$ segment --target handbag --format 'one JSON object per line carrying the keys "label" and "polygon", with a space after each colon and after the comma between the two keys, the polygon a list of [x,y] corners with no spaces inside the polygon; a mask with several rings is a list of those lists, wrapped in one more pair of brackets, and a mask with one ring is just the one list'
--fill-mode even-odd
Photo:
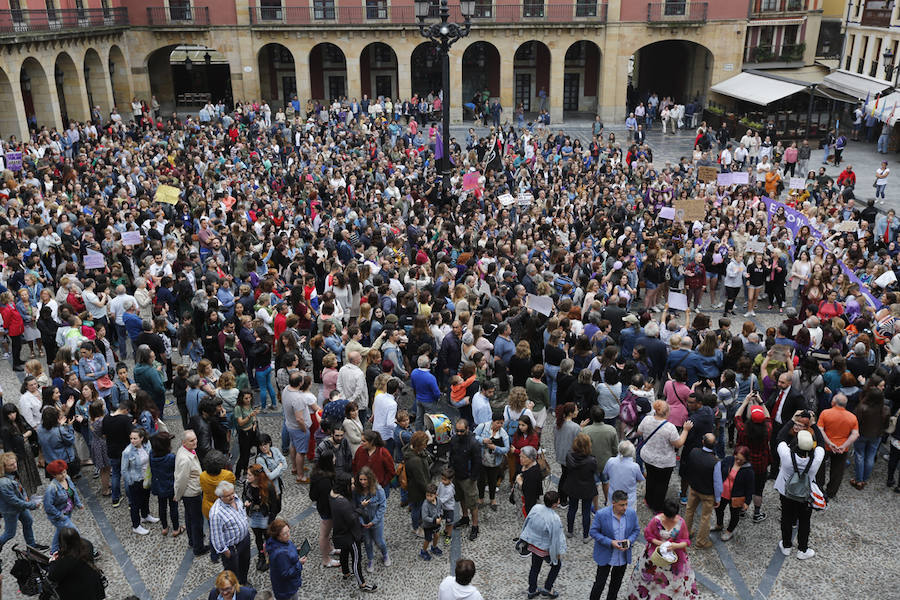
{"label": "handbag", "polygon": [[899,410],[889,417],[888,424],[885,431],[888,435],[893,434],[896,430],[898,422],[898,419],[900,419],[900,410]]}
{"label": "handbag", "polygon": [[104,375],[95,381],[96,387],[102,390],[110,389],[115,385],[108,375]]}
{"label": "handbag", "polygon": [[537,455],[537,462],[541,472],[542,478],[546,478],[550,475],[551,471],[548,461],[547,461],[544,453],[541,449]]}

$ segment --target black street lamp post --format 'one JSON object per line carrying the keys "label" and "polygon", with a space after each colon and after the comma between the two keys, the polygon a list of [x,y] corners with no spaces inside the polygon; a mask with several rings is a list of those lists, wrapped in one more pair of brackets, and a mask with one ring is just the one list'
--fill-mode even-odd
{"label": "black street lamp post", "polygon": [[460,9],[464,20],[463,24],[449,23],[450,13],[448,0],[440,0],[440,22],[429,24],[424,21],[430,16],[434,0],[415,0],[415,11],[421,35],[439,47],[442,63],[442,147],[443,153],[441,165],[442,200],[445,204],[449,202],[450,188],[450,101],[450,64],[449,55],[450,47],[456,42],[469,34],[471,26],[471,17],[474,11],[475,0],[460,0]]}

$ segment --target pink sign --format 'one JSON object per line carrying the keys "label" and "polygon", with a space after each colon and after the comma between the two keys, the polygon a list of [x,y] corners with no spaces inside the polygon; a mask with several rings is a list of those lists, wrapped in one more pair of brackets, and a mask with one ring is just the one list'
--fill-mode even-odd
{"label": "pink sign", "polygon": [[469,172],[464,175],[463,180],[463,190],[471,190],[477,188],[480,176],[480,172]]}

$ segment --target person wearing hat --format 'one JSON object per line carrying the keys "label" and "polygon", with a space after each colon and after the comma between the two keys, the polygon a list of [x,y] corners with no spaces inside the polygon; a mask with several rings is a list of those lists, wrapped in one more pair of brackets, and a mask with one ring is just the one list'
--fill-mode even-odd
{"label": "person wearing hat", "polygon": [[765,405],[761,403],[758,393],[754,392],[746,395],[734,418],[737,432],[736,446],[749,448],[749,455],[748,459],[754,473],[754,490],[753,501],[754,509],[752,521],[758,523],[766,519],[767,515],[762,509],[762,495],[766,480],[766,476],[770,461],[770,445],[769,441],[772,436],[772,420]]}
{"label": "person wearing hat", "polygon": [[52,539],[50,551],[53,555],[59,550],[59,538],[60,530],[68,527],[78,531],[71,519],[71,515],[75,508],[84,510],[82,500],[72,480],[67,473],[68,466],[66,461],[57,459],[50,462],[46,467],[47,474],[52,478],[44,493],[43,500],[44,509],[49,521],[56,529]]}
{"label": "person wearing hat", "polygon": [[621,320],[628,325],[626,328],[622,329],[619,335],[619,341],[621,348],[621,356],[631,358],[636,341],[642,332],[638,318],[633,314],[628,313]]}
{"label": "person wearing hat", "polygon": [[814,481],[823,460],[825,452],[824,448],[816,443],[812,434],[806,430],[800,430],[790,446],[786,440],[779,443],[777,449],[780,460],[780,468],[774,486],[780,495],[781,505],[781,530],[782,538],[777,546],[784,556],[789,556],[792,548],[793,524],[798,523],[797,543],[798,549],[797,559],[805,560],[815,556],[815,551],[809,547],[810,526],[812,507],[809,497],[801,498],[795,495],[797,490],[804,487],[795,485],[797,479],[803,480],[808,478],[810,484]]}

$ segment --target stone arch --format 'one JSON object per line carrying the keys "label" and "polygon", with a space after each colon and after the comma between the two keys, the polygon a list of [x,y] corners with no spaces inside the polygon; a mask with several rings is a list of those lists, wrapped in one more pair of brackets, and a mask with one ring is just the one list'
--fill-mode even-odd
{"label": "stone arch", "polygon": [[130,68],[124,53],[118,45],[112,45],[109,50],[107,60],[107,64],[114,101],[120,112],[130,113],[130,104],[133,97],[129,75]]}
{"label": "stone arch", "polygon": [[500,52],[494,44],[486,41],[477,41],[468,45],[465,49],[462,56],[462,100],[464,104],[472,103],[475,98],[475,94],[487,90],[490,98],[498,99],[501,94],[501,57]]}
{"label": "stone arch", "polygon": [[628,105],[630,110],[654,91],[660,99],[666,96],[672,96],[676,103],[684,104],[698,97],[704,97],[710,85],[714,66],[714,54],[705,46],[692,40],[673,39],[656,41],[646,44],[635,50],[629,62]]}
{"label": "stone arch", "polygon": [[67,127],[70,120],[85,122],[90,119],[90,112],[76,63],[67,52],[60,52],[57,56],[54,66],[54,82],[57,93],[61,119],[63,127]]}
{"label": "stone arch", "polygon": [[85,53],[83,63],[83,70],[89,105],[91,109],[99,105],[101,114],[104,120],[108,118],[112,108],[112,99],[108,82],[107,66],[102,61],[98,52],[93,48],[88,48]]}
{"label": "stone arch", "polygon": [[580,40],[571,44],[568,48],[565,55],[563,85],[563,112],[589,112],[596,113],[599,103],[599,99],[601,59],[601,50],[595,42],[588,40]]}
{"label": "stone arch", "polygon": [[383,97],[396,99],[399,93],[398,58],[396,53],[391,46],[383,42],[372,42],[364,47],[360,54],[360,71],[361,93],[366,94],[371,98]]}
{"label": "stone arch", "polygon": [[[513,90],[514,110],[521,104],[526,112],[539,112],[542,108],[549,110],[549,105],[547,98],[550,92],[551,64],[551,53],[549,48],[544,42],[537,40],[530,40],[518,45],[513,58]],[[544,92],[543,96],[539,93]]]}
{"label": "stone arch", "polygon": [[21,135],[22,129],[18,121],[19,111],[15,110],[15,97],[10,79],[5,71],[0,70],[0,102],[3,106],[8,107],[0,112],[0,137],[7,140],[14,134],[17,138]]}
{"label": "stone arch", "polygon": [[21,64],[19,80],[26,117],[31,128],[39,128],[43,126],[54,127],[59,121],[54,114],[50,83],[44,69],[35,57],[26,57]]}
{"label": "stone arch", "polygon": [[258,66],[258,73],[260,81],[260,97],[268,102],[273,111],[280,107],[284,107],[297,93],[297,73],[295,60],[293,52],[287,47],[278,43],[267,43],[260,48],[257,54]]}
{"label": "stone arch", "polygon": [[311,98],[328,102],[347,95],[347,60],[344,51],[335,44],[328,42],[323,42],[316,45],[310,50],[309,57],[310,87]]}
{"label": "stone arch", "polygon": [[170,44],[158,48],[147,54],[144,61],[147,71],[151,96],[155,96],[160,105],[160,111],[164,116],[180,108],[189,112],[199,111],[206,98],[215,103],[221,100],[230,108],[233,103],[230,64],[224,54],[215,49],[204,45],[184,44]]}
{"label": "stone arch", "polygon": [[[426,95],[430,92],[435,92],[442,89],[442,76],[441,59],[439,47],[430,41],[426,41],[416,46],[410,56],[411,86],[411,95]],[[406,90],[400,90],[402,95],[410,92]]]}

